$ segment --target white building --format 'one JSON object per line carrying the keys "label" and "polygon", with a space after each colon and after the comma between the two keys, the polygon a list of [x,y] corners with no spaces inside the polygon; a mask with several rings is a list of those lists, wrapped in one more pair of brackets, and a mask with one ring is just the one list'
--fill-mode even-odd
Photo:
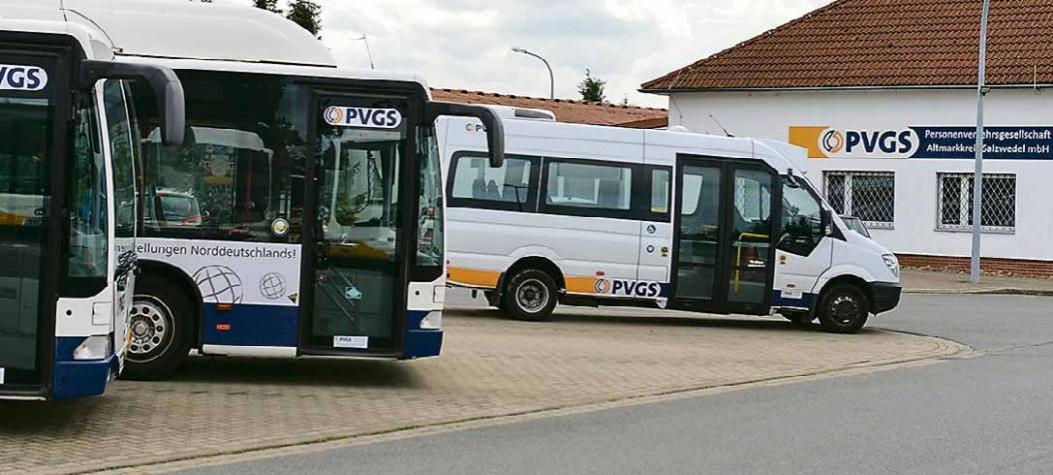
{"label": "white building", "polygon": [[[725,51],[645,84],[641,90],[670,96],[670,126],[682,125],[693,131],[774,138],[808,148],[810,177],[839,211],[862,218],[871,227],[874,237],[897,252],[906,264],[967,268],[971,245],[971,197],[976,115],[976,86],[980,0],[887,1],[841,0]],[[1047,178],[1053,176],[1053,89],[1053,0],[1034,0],[1022,5],[993,2],[990,37],[985,168],[983,256],[985,269],[1028,275],[1053,275],[1053,187]]]}

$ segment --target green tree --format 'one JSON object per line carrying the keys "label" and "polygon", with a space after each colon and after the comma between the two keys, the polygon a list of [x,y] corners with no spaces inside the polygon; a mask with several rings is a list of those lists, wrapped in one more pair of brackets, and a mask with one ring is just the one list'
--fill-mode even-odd
{"label": "green tree", "polygon": [[605,89],[606,81],[592,75],[590,70],[586,68],[586,76],[580,84],[579,82],[578,90],[581,95],[583,100],[591,102],[606,102]]}
{"label": "green tree", "polygon": [[317,37],[322,29],[321,18],[321,6],[313,1],[309,0],[292,0],[289,6],[289,10],[287,14],[287,18],[298,24]]}
{"label": "green tree", "polygon": [[255,7],[275,13],[281,14],[282,10],[278,8],[277,0],[254,0]]}

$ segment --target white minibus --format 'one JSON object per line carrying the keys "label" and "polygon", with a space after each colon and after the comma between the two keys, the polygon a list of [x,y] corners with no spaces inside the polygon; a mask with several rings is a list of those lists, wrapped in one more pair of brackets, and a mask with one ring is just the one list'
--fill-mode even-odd
{"label": "white minibus", "polygon": [[794,322],[809,323],[818,318],[826,330],[845,333],[860,331],[869,317],[897,307],[901,291],[898,259],[886,248],[847,227],[804,176],[795,147],[773,141],[713,136],[674,131],[642,130],[557,123],[531,111],[494,108],[505,117],[507,161],[498,169],[487,165],[485,127],[472,119],[450,118],[439,121],[440,146],[448,169],[447,187],[449,283],[483,292],[490,304],[524,320],[549,320],[556,304],[646,306],[720,314],[782,315]]}

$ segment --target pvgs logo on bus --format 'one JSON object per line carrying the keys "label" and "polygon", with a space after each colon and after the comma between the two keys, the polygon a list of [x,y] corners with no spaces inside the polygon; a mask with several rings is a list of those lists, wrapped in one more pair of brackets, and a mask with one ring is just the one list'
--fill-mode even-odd
{"label": "pvgs logo on bus", "polygon": [[918,151],[920,144],[918,133],[912,128],[889,130],[852,129],[828,127],[790,127],[790,143],[808,149],[810,158],[910,158]]}
{"label": "pvgs logo on bus", "polygon": [[331,106],[324,111],[324,118],[329,125],[343,127],[351,127],[385,129],[395,129],[401,127],[403,120],[402,113],[396,109],[348,107]]}
{"label": "pvgs logo on bus", "polygon": [[48,83],[48,74],[43,68],[32,66],[6,65],[0,64],[0,90],[7,90],[33,92],[44,90]]}
{"label": "pvgs logo on bus", "polygon": [[658,282],[615,279],[597,279],[594,288],[596,294],[629,297],[655,298],[663,296],[663,285]]}

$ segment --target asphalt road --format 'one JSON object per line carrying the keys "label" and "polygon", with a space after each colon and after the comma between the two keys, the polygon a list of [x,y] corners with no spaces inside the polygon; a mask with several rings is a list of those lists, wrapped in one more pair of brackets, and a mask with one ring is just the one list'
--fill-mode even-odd
{"label": "asphalt road", "polygon": [[764,387],[455,432],[201,469],[195,473],[534,473],[750,473],[765,472],[880,473],[895,472],[932,473],[1049,472],[1053,467],[1053,299],[1030,297],[974,296],[907,296],[898,312],[873,320],[874,326],[945,337],[974,347],[981,356],[859,375]]}

